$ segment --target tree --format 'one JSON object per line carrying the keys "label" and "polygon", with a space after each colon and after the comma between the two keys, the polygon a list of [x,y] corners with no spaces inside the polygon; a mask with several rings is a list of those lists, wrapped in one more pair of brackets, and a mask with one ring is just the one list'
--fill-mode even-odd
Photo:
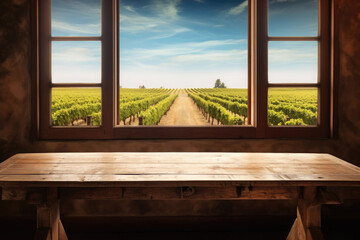
{"label": "tree", "polygon": [[145,85],[140,85],[139,88],[141,89],[145,89],[146,88]]}
{"label": "tree", "polygon": [[226,88],[225,84],[223,81],[222,83],[220,79],[217,79],[215,83],[214,89],[215,88]]}

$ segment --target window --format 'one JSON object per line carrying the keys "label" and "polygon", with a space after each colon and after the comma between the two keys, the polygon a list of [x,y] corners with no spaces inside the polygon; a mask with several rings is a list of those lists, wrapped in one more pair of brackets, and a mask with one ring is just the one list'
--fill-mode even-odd
{"label": "window", "polygon": [[[45,0],[36,2],[35,14],[39,30],[38,42],[39,64],[38,84],[39,138],[44,139],[135,139],[158,138],[267,138],[290,137],[330,137],[330,0],[259,1],[255,0],[201,1],[190,0],[148,1],[92,0]],[[165,120],[177,113],[178,118],[191,111],[186,108],[180,114],[175,106],[179,108],[191,105],[198,117],[200,123]]]}
{"label": "window", "polygon": [[[267,5],[258,5],[258,21],[257,30],[258,46],[257,50],[258,56],[258,86],[258,94],[263,95],[258,100],[258,126],[265,126],[265,131],[259,135],[277,137],[285,136],[308,137],[328,137],[330,129],[330,54],[330,37],[329,22],[330,2],[323,0],[315,1],[311,0],[297,1],[273,1],[269,0]],[[283,111],[287,117],[293,115],[303,115],[302,119],[306,120],[307,127],[280,127],[265,123],[266,119],[270,119],[277,108],[275,101],[280,98],[285,102],[292,102],[291,107]],[[303,98],[308,98],[307,104],[299,107],[297,102]],[[301,89],[302,94],[295,93],[296,89]],[[297,125],[296,121],[290,125]],[[279,97],[271,99],[274,95]],[[285,112],[293,112],[288,114]]]}

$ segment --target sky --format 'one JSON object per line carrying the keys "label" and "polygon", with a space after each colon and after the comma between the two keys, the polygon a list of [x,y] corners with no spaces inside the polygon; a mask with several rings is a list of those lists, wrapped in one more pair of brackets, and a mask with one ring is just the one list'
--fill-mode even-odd
{"label": "sky", "polygon": [[[151,88],[161,87],[170,88],[198,88],[202,87],[211,88],[219,77],[228,87],[237,88],[247,88],[247,18],[248,4],[246,0],[120,0],[120,86],[135,88],[141,85]],[[101,82],[101,42],[52,42],[52,82],[67,82],[96,83]],[[317,42],[269,42],[269,81],[274,83],[317,82]],[[52,0],[52,36],[101,36],[101,13],[100,0]],[[317,36],[317,0],[269,0],[269,36]]]}

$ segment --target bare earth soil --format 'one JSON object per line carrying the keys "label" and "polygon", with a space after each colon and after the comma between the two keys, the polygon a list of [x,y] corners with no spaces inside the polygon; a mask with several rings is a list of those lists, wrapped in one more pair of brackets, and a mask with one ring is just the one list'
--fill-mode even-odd
{"label": "bare earth soil", "polygon": [[193,126],[206,125],[210,125],[198,109],[193,101],[186,93],[180,92],[178,97],[174,102],[167,114],[162,117],[158,125],[167,126],[175,126],[173,125],[182,126]]}

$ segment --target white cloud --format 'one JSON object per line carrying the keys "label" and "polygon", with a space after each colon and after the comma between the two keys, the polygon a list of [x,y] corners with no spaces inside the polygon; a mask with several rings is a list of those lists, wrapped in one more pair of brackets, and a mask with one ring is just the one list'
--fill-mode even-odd
{"label": "white cloud", "polygon": [[163,25],[166,25],[167,23],[161,19],[148,17],[137,14],[120,14],[120,31],[132,32],[133,33],[143,31],[148,31]]}
{"label": "white cloud", "polygon": [[177,35],[177,34],[186,32],[190,31],[190,29],[183,27],[175,27],[177,28],[168,29],[166,33],[159,34],[153,37],[149,38],[149,40],[153,40],[167,38]]}
{"label": "white cloud", "polygon": [[270,48],[269,51],[269,75],[268,73],[269,82],[274,83],[317,83],[317,52],[310,49],[303,48],[301,49],[290,49]]}
{"label": "white cloud", "polygon": [[171,44],[164,46],[160,48],[150,49],[144,49],[140,48],[131,50],[127,50],[124,54],[125,57],[129,57],[139,59],[147,59],[157,57],[173,57],[181,55],[192,54],[198,53],[210,48],[217,47],[233,45],[237,45],[241,43],[246,40],[240,39],[228,39],[224,40],[217,40],[197,42],[191,42],[175,44]]}
{"label": "white cloud", "polygon": [[90,48],[80,47],[82,46],[71,47],[57,46],[53,46],[52,61],[52,82],[57,83],[74,83],[78,82],[91,83],[96,83],[101,82],[101,69],[100,48],[94,49],[94,47]]}
{"label": "white cloud", "polygon": [[219,50],[217,51],[212,51],[203,53],[191,54],[185,54],[173,57],[172,60],[176,62],[196,63],[203,62],[219,62],[232,60],[236,60],[245,59],[247,56],[247,51],[245,50]]}
{"label": "white cloud", "polygon": [[243,39],[226,39],[224,40],[215,40],[199,42],[191,43],[186,43],[186,45],[192,46],[196,48],[205,48],[218,46],[231,45],[239,44],[247,40]]}
{"label": "white cloud", "polygon": [[75,66],[65,66],[55,65],[52,69],[52,82],[55,83],[101,83],[101,70],[99,66],[98,68],[91,66],[84,66],[86,65],[79,66],[73,67]]}
{"label": "white cloud", "polygon": [[177,20],[179,19],[177,6],[180,2],[180,0],[176,0],[160,1],[156,0],[152,1],[150,5],[144,7],[144,9],[149,9],[155,13],[148,16],[144,13],[141,13],[131,6],[120,6],[121,9],[125,9],[127,11],[121,11],[120,18],[120,31],[131,33],[151,32],[157,34],[150,38],[150,40],[166,38],[171,37],[184,32],[191,31],[187,28],[182,26],[177,25]]}
{"label": "white cloud", "polygon": [[65,48],[59,47],[53,47],[54,51],[52,55],[52,60],[55,61],[67,63],[68,62],[83,62],[100,61],[100,49],[92,49],[80,47],[63,47]]}
{"label": "white cloud", "polygon": [[313,62],[315,58],[316,60],[317,58],[317,52],[312,52],[314,51],[304,49],[303,51],[299,50],[283,49],[274,48],[270,48],[269,51],[269,62],[273,63],[275,62],[279,63],[299,62]]}
{"label": "white cloud", "polygon": [[317,83],[317,71],[316,67],[313,69],[308,69],[310,68],[304,69],[273,69],[269,69],[268,78],[270,83]]}
{"label": "white cloud", "polygon": [[273,4],[271,3],[279,3],[290,2],[294,2],[297,0],[273,0],[269,3]]}
{"label": "white cloud", "polygon": [[135,9],[131,6],[124,6],[122,7],[128,11],[135,13],[136,13]]}
{"label": "white cloud", "polygon": [[150,6],[150,7],[158,16],[167,18],[168,20],[172,20],[177,18],[178,17],[179,7],[181,0],[153,0]]}
{"label": "white cloud", "polygon": [[244,1],[244,2],[230,9],[228,12],[229,15],[238,15],[245,11],[245,9],[246,9],[248,5],[248,1]]}
{"label": "white cloud", "polygon": [[65,33],[65,35],[74,34],[87,34],[100,35],[101,31],[101,10],[100,3],[93,3],[77,1],[64,0],[60,2],[54,3],[52,11],[52,31],[58,32]]}
{"label": "white cloud", "polygon": [[54,9],[56,11],[54,12],[59,12],[73,15],[74,16],[79,16],[79,15],[83,16],[87,16],[91,18],[98,17],[101,15],[101,8],[100,1],[91,3],[91,2],[78,1],[70,0],[63,0],[59,2],[59,5],[56,5]]}
{"label": "white cloud", "polygon": [[120,17],[120,31],[131,33],[152,32],[158,34],[149,39],[153,39],[151,40],[157,39],[166,38],[174,36],[177,34],[185,32],[190,31],[190,29],[183,27],[167,22],[161,18],[157,18],[144,16],[137,14],[121,14]]}
{"label": "white cloud", "polygon": [[52,26],[53,30],[58,31],[60,31],[68,33],[87,34],[99,34],[100,36],[101,28],[101,24],[77,24],[65,22],[63,21],[53,20],[52,22]]}

